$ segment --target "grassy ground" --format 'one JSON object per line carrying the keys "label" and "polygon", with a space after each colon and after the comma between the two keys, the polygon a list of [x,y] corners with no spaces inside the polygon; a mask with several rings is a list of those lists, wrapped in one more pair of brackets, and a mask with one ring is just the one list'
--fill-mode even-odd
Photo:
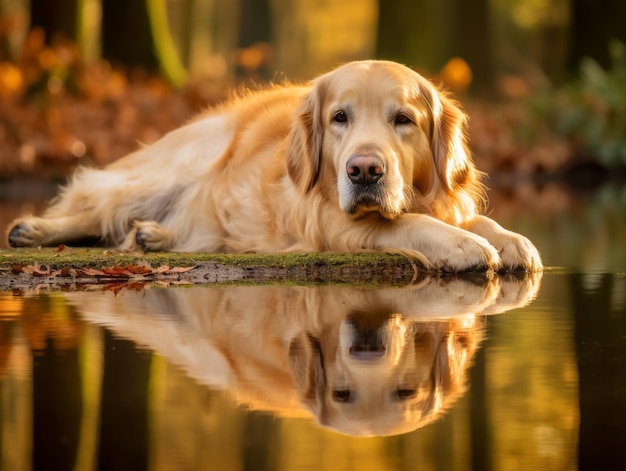
{"label": "grassy ground", "polygon": [[250,282],[271,281],[365,283],[407,283],[419,275],[415,264],[404,256],[378,253],[350,254],[328,253],[268,255],[254,254],[235,254],[139,253],[125,253],[93,248],[69,248],[62,246],[55,248],[0,250],[0,289],[24,288],[42,285],[63,286],[77,284],[150,281],[202,283],[243,281]]}

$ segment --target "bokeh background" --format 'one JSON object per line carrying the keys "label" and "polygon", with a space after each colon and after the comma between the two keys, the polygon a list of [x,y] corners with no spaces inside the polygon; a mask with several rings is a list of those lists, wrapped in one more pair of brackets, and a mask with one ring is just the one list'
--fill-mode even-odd
{"label": "bokeh background", "polygon": [[[0,228],[23,213],[39,211],[77,164],[104,165],[181,124],[202,109],[225,98],[233,88],[258,86],[268,81],[307,80],[346,60],[381,58],[402,61],[457,94],[470,116],[471,144],[478,167],[489,174],[491,216],[510,229],[526,234],[540,248],[546,267],[540,297],[526,310],[489,318],[489,332],[470,372],[472,389],[441,422],[408,436],[365,441],[332,435],[305,422],[281,422],[272,415],[232,408],[232,398],[197,383],[162,357],[120,339],[81,318],[59,291],[39,296],[0,292],[0,441],[3,469],[27,469],[32,455],[43,463],[39,469],[87,469],[98,457],[122,470],[121,453],[107,453],[110,443],[127,445],[130,436],[145,442],[128,456],[152,461],[152,469],[198,469],[198,464],[224,469],[249,469],[253,463],[266,463],[266,469],[298,469],[315,462],[316,469],[578,469],[617,469],[624,459],[626,351],[626,184],[626,1],[613,0],[0,0]],[[132,425],[110,428],[98,438],[101,425],[114,416],[100,413],[106,401],[122,403],[119,413]]]}
{"label": "bokeh background", "polygon": [[0,0],[0,175],[6,179],[27,175],[50,179],[65,175],[79,162],[105,164],[135,148],[138,142],[152,142],[199,110],[225,97],[233,86],[256,86],[260,83],[307,80],[345,61],[370,58],[394,59],[408,65],[458,94],[472,118],[472,143],[478,165],[490,174],[550,175],[582,170],[585,175],[611,174],[626,164],[626,27],[626,3],[618,0],[393,0],[297,0]]}

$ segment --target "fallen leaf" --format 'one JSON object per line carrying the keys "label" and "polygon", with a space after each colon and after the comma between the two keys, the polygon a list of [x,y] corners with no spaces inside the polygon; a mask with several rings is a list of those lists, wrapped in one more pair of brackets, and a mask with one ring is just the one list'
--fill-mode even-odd
{"label": "fallen leaf", "polygon": [[124,268],[126,267],[115,266],[114,267],[108,268],[103,268],[102,270],[105,275],[108,275],[114,277],[129,277],[133,274]]}
{"label": "fallen leaf", "polygon": [[127,267],[126,265],[126,270],[133,274],[142,275],[148,274],[152,274],[153,273],[153,269],[149,267],[138,265],[128,265]]}
{"label": "fallen leaf", "polygon": [[146,282],[144,281],[135,281],[127,284],[127,288],[130,289],[139,291],[144,289],[145,288]]}
{"label": "fallen leaf", "polygon": [[105,276],[104,272],[100,270],[89,268],[81,268],[77,270],[77,274],[79,275],[86,276]]}
{"label": "fallen leaf", "polygon": [[37,264],[30,265],[23,267],[22,272],[28,274],[35,276],[46,276],[50,275],[50,270],[49,266]]}
{"label": "fallen leaf", "polygon": [[184,273],[194,269],[196,267],[194,266],[190,267],[175,267],[170,270],[169,269],[169,273]]}
{"label": "fallen leaf", "polygon": [[113,292],[116,296],[119,291],[120,291],[126,287],[126,283],[122,282],[118,282],[114,283],[110,283],[103,286],[102,290],[104,291],[108,291]]}

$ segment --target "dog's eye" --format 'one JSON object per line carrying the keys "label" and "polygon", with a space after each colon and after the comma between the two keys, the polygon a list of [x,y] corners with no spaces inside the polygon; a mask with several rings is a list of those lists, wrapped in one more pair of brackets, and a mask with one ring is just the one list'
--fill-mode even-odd
{"label": "dog's eye", "polygon": [[343,390],[344,389],[340,390],[334,390],[332,394],[333,400],[337,402],[344,403],[354,402],[355,397],[351,390],[347,389]]}
{"label": "dog's eye", "polygon": [[394,123],[396,125],[407,125],[412,123],[413,122],[409,116],[405,114],[401,113],[395,116]]}
{"label": "dog's eye", "polygon": [[348,119],[346,113],[342,110],[338,111],[337,111],[333,117],[333,121],[339,123],[346,123]]}
{"label": "dog's eye", "polygon": [[399,388],[395,391],[395,395],[398,399],[403,400],[408,400],[416,396],[417,391],[414,389],[409,389]]}

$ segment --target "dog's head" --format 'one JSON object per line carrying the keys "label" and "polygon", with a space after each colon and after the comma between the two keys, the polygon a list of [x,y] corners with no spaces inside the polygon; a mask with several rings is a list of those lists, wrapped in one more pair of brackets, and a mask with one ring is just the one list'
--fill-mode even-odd
{"label": "dog's head", "polygon": [[395,435],[415,430],[437,419],[465,391],[465,372],[482,337],[481,320],[473,317],[462,320],[423,322],[412,322],[399,314],[390,314],[354,312],[339,325],[339,332],[325,332],[322,336],[303,335],[294,339],[290,346],[290,362],[297,387],[301,390],[304,403],[314,414],[320,424],[350,435],[367,436]]}
{"label": "dog's head", "polygon": [[404,212],[427,212],[443,219],[459,222],[464,217],[473,216],[482,197],[480,174],[475,168],[465,142],[467,118],[458,105],[419,74],[397,63],[382,61],[365,61],[348,63],[314,80],[311,89],[298,110],[287,148],[287,165],[289,174],[301,191],[306,193],[316,188],[338,203],[341,210],[356,217],[375,212],[392,220]]}

